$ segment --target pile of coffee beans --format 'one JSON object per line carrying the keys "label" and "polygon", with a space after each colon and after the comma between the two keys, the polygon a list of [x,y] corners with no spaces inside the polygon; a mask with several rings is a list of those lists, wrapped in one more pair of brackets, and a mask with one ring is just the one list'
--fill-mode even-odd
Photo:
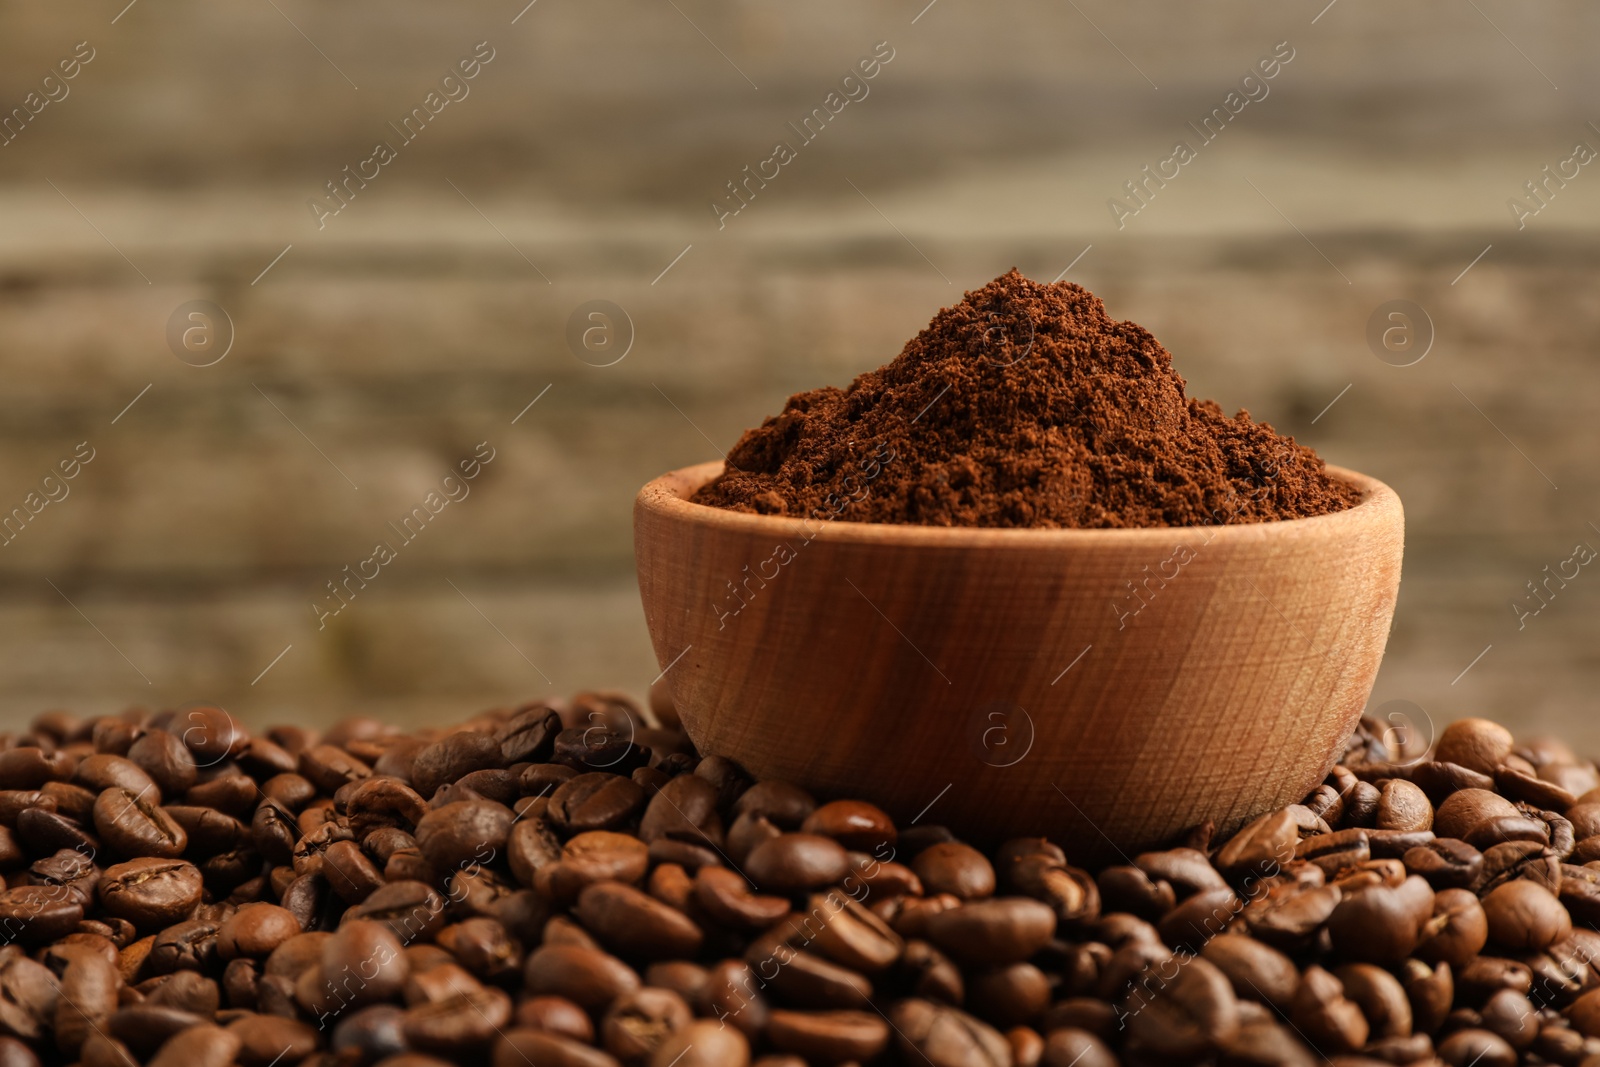
{"label": "pile of coffee beans", "polygon": [[1261,816],[1225,840],[1198,826],[1182,841],[1091,873],[1068,862],[1075,843],[1020,838],[980,851],[932,824],[898,824],[871,803],[818,799],[790,783],[753,780],[726,759],[696,756],[665,701],[648,710],[603,692],[487,713],[454,729],[405,734],[369,719],[252,734],[224,710],[206,707],[82,720],[50,712],[0,746],[0,1065],[314,1067],[789,1067],[884,1064],[942,1067],[1104,1067],[1110,1065],[1600,1064],[1600,772],[1558,742],[1524,743],[1484,719],[1451,724],[1428,755],[1402,761],[1363,723],[1340,764],[1305,801]]}

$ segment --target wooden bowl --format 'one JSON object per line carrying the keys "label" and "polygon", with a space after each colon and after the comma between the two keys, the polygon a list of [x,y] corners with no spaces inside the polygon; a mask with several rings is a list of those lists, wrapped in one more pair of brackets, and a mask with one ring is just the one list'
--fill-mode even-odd
{"label": "wooden bowl", "polygon": [[1099,862],[1155,846],[1208,819],[1221,831],[1307,794],[1326,774],[1363,710],[1385,646],[1400,581],[1404,517],[1398,495],[1377,480],[1330,466],[1330,474],[1361,489],[1361,501],[1343,512],[1299,520],[1209,527],[1102,530],[1021,530],[908,526],[756,516],[690,503],[691,493],[721,472],[720,462],[673,471],[645,485],[635,501],[635,550],[641,594],[654,649],[688,734],[702,753],[729,756],[757,776],[789,780],[824,796],[873,800],[899,820],[944,824],[970,840],[1049,834],[1081,862]]}

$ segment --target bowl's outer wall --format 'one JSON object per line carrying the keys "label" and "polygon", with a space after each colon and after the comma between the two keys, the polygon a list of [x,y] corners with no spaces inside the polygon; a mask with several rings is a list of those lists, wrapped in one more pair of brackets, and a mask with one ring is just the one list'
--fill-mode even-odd
{"label": "bowl's outer wall", "polygon": [[711,464],[676,472],[646,486],[635,506],[635,537],[640,590],[653,643],[688,734],[702,752],[732,757],[757,776],[787,779],[827,796],[857,796],[881,804],[904,823],[934,803],[924,817],[981,840],[1044,832],[1097,859],[1158,844],[1209,818],[1220,830],[1305,795],[1327,772],[1366,703],[1387,639],[1400,577],[1404,519],[1397,496],[1379,482],[1338,471],[1367,490],[1364,503],[1343,513],[1306,521],[1153,531],[950,531],[949,541],[912,528],[762,520],[680,502],[721,467]]}

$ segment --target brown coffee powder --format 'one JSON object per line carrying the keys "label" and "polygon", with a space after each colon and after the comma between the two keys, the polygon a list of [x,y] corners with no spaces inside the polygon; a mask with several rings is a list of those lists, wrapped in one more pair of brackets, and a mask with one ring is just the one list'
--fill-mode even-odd
{"label": "brown coffee powder", "polygon": [[1241,413],[1229,419],[1215,402],[1188,399],[1168,351],[1142,326],[1109,318],[1100,299],[1073,283],[1037,284],[1013,270],[945,309],[887,365],[859,376],[846,390],[827,387],[792,396],[781,414],[746,432],[728,455],[728,471],[695,493],[695,502],[747,512],[895,524],[1003,527],[1150,527],[1245,523],[1319,515],[1349,507],[1358,491],[1329,477],[1316,453]]}

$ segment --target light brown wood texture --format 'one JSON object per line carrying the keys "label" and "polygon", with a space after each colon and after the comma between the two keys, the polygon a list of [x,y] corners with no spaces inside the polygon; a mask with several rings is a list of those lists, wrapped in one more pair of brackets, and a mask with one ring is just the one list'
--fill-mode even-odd
{"label": "light brown wood texture", "polygon": [[635,502],[635,546],[640,589],[656,655],[666,673],[687,731],[702,751],[730,756],[759,776],[789,779],[823,795],[857,795],[881,804],[903,823],[918,816],[980,839],[1046,832],[1079,860],[1105,859],[1157,844],[1210,818],[1222,829],[1304,795],[1326,773],[1361,712],[1382,657],[1400,581],[1404,518],[1398,495],[1375,479],[1330,467],[1364,492],[1360,504],[1341,513],[1301,520],[1220,527],[1119,530],[982,530],[796,520],[736,513],[693,504],[685,498],[722,469],[715,462],[674,471],[646,485]]}

